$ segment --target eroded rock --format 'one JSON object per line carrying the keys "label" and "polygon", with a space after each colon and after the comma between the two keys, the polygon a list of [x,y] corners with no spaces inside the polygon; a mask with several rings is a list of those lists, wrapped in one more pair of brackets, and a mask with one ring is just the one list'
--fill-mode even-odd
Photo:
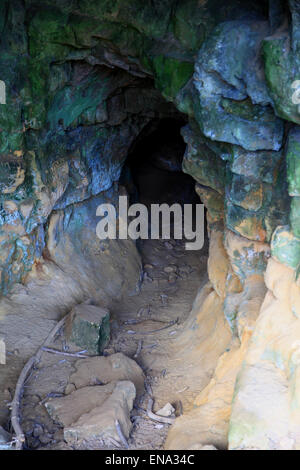
{"label": "eroded rock", "polygon": [[[275,116],[270,106],[271,102],[263,76],[260,71],[263,67],[262,60],[258,52],[262,41],[268,32],[268,22],[236,21],[229,21],[218,26],[204,44],[200,50],[195,68],[194,84],[198,94],[199,103],[195,100],[195,115],[205,135],[211,139],[239,145],[248,150],[280,150],[283,134],[283,122]],[[235,44],[234,49],[231,44]]]}
{"label": "eroded rock", "polygon": [[78,420],[80,416],[89,412],[94,408],[102,405],[102,404],[111,394],[115,388],[116,382],[111,382],[105,385],[91,386],[81,388],[64,397],[58,398],[50,398],[45,404],[46,409],[54,421],[65,427],[70,425]]}
{"label": "eroded rock", "polygon": [[65,427],[64,432],[64,437],[68,444],[76,444],[88,440],[89,442],[97,440],[106,439],[111,437],[116,440],[120,441],[116,428],[116,420],[119,421],[124,436],[128,439],[132,426],[130,419],[130,414],[136,394],[135,387],[133,383],[129,381],[118,381],[115,385],[111,394],[103,401],[101,405],[95,407],[90,411],[80,416],[80,418],[72,424]]}
{"label": "eroded rock", "polygon": [[77,390],[85,386],[94,385],[98,383],[107,384],[112,381],[128,380],[134,383],[138,394],[142,393],[144,389],[144,375],[142,370],[135,361],[121,353],[117,353],[110,356],[95,357],[78,360],[75,365],[76,372],[69,377],[69,384],[72,384],[71,387],[68,386],[66,391],[71,390],[73,385]]}

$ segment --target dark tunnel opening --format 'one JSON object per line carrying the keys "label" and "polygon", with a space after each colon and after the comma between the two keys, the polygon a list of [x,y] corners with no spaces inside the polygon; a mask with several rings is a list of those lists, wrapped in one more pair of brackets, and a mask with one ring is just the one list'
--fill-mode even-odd
{"label": "dark tunnel opening", "polygon": [[[145,205],[149,210],[152,204],[166,204],[170,207],[174,204],[178,204],[183,208],[182,215],[184,212],[184,205],[188,204],[192,206],[193,219],[193,230],[196,230],[196,205],[202,203],[195,191],[195,180],[189,175],[183,172],[182,166],[186,145],[181,135],[180,129],[187,123],[182,119],[166,118],[158,121],[152,121],[146,126],[132,147],[127,158],[121,177],[120,181],[126,188],[129,194],[131,203],[138,202]],[[171,235],[174,235],[173,229],[174,221],[173,215],[171,212]],[[207,239],[206,216],[204,221],[205,229],[205,241]],[[152,224],[150,218],[148,223]]]}

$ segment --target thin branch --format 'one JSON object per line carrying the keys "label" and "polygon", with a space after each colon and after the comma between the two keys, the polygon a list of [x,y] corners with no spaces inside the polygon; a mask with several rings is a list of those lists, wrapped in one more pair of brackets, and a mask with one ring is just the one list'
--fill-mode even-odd
{"label": "thin branch", "polygon": [[165,326],[158,329],[153,330],[149,331],[136,331],[135,333],[140,335],[144,335],[151,334],[164,330],[176,324],[178,324],[178,317],[177,319],[170,322]]}
{"label": "thin branch", "polygon": [[61,355],[71,357],[81,358],[85,358],[92,357],[92,356],[82,354],[81,352],[73,353],[60,351],[55,349],[44,347],[42,347],[41,350],[49,353]]}
{"label": "thin branch", "polygon": [[59,321],[51,331],[40,348],[37,351],[26,363],[22,370],[17,383],[15,391],[14,397],[11,403],[11,423],[15,433],[14,441],[16,450],[21,450],[25,441],[25,436],[22,429],[19,416],[20,412],[20,402],[21,402],[24,385],[24,383],[32,367],[40,360],[44,347],[51,343],[60,329],[64,324],[66,316],[63,319]]}
{"label": "thin branch", "polygon": [[140,339],[138,345],[137,350],[133,357],[136,359],[136,357],[137,359],[142,349],[142,347],[143,341],[141,340]]}

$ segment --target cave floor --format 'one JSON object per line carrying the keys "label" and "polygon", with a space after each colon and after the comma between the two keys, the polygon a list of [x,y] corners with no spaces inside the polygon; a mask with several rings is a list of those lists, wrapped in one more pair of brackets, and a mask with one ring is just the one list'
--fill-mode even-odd
{"label": "cave floor", "polygon": [[[118,320],[113,325],[111,347],[131,357],[136,353],[140,340],[143,346],[141,352],[136,360],[143,369],[147,378],[146,382],[150,385],[154,400],[154,411],[158,410],[169,402],[175,407],[177,416],[181,414],[186,407],[192,406],[193,399],[199,390],[193,364],[181,363],[174,355],[174,346],[176,349],[176,340],[185,328],[185,321],[188,317],[198,290],[207,280],[207,253],[204,247],[200,252],[186,251],[184,247],[184,242],[172,240],[168,242],[148,240],[143,242],[142,249],[142,256],[146,273],[139,296],[127,297],[125,303],[116,305],[115,316]],[[132,433],[130,444],[132,449],[158,449],[162,447],[168,431],[169,425],[161,426],[147,418],[144,412],[136,408],[133,414],[142,417],[137,420]],[[146,393],[137,401],[139,407],[146,411],[149,397]],[[154,333],[150,332],[161,328],[165,328]],[[170,273],[166,273],[170,268],[175,269]],[[131,324],[131,320],[140,322]]]}
{"label": "cave floor", "polygon": [[[144,273],[140,291],[138,295],[128,297],[114,304],[111,310],[111,340],[105,351],[106,355],[121,352],[136,360],[145,372],[147,392],[137,397],[131,416],[134,424],[129,441],[129,449],[162,449],[170,425],[163,425],[149,419],[146,413],[149,397],[149,390],[153,395],[155,412],[169,402],[175,407],[177,417],[187,408],[191,409],[194,398],[199,391],[201,381],[193,364],[182,361],[174,353],[177,339],[186,327],[188,317],[198,290],[207,280],[207,246],[198,252],[185,250],[183,241],[145,240],[141,245]],[[34,449],[70,449],[64,442],[62,429],[51,420],[44,406],[48,397],[62,396],[70,374],[77,359],[44,352],[39,363],[26,381],[22,403],[22,425],[26,434],[28,447]],[[19,316],[15,313],[11,323],[8,316],[1,323],[0,333],[6,334],[8,349],[8,361],[6,366],[1,365],[0,394],[1,424],[7,425],[7,405],[13,396],[14,388],[24,357],[29,356],[28,342],[24,341],[24,331],[20,326],[22,311]],[[41,344],[46,333],[53,327],[54,318],[47,311],[46,318],[41,314],[35,318],[30,335],[36,344],[40,335],[40,344],[30,345],[32,349]],[[65,347],[64,337],[60,335],[51,346],[59,351]],[[89,448],[104,448],[92,442]],[[5,325],[9,325],[9,332],[5,331]],[[141,345],[141,351],[135,356]]]}

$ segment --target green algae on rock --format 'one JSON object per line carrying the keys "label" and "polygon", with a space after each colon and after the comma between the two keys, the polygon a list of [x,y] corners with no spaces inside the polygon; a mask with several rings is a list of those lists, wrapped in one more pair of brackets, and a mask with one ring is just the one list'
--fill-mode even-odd
{"label": "green algae on rock", "polygon": [[108,343],[110,338],[110,327],[109,323],[110,315],[108,310],[91,305],[82,304],[76,306],[72,311],[66,325],[66,333],[69,340],[78,346],[86,350],[89,354],[96,355],[101,354]]}

